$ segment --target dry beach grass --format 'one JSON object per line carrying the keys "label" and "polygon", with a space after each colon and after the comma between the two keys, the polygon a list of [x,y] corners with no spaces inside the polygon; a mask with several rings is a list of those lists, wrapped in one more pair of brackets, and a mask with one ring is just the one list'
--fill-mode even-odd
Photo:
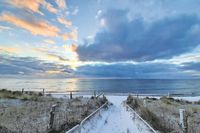
{"label": "dry beach grass", "polygon": [[[188,133],[199,133],[200,129],[200,106],[199,101],[195,102],[191,102],[183,100],[179,100],[168,97],[161,97],[160,99],[152,98],[148,98],[148,97],[141,99],[135,97],[129,96],[127,99],[127,104],[139,113],[141,116],[143,118],[155,129],[163,133],[177,133],[181,132],[179,124],[179,109],[185,109],[187,117]],[[146,104],[144,104],[143,100],[146,100]]]}
{"label": "dry beach grass", "polygon": [[[66,98],[54,98],[50,96],[43,96],[39,93],[27,92],[23,94],[20,92],[13,92],[4,90],[0,90],[0,132],[3,133],[11,132],[12,133],[39,133],[54,132],[54,133],[63,131],[71,128],[107,101],[105,98],[99,98],[97,99],[93,98],[89,98],[77,97],[72,99]],[[49,130],[50,114],[51,106],[56,104],[57,106],[55,112],[53,128]]]}

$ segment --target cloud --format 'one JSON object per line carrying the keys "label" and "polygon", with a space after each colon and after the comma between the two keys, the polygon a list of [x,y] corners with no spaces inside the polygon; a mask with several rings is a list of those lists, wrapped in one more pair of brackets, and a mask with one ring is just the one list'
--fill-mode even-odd
{"label": "cloud", "polygon": [[69,60],[62,57],[58,55],[54,54],[47,54],[48,59],[51,60],[57,61],[60,62],[64,62],[69,61]]}
{"label": "cloud", "polygon": [[127,63],[114,63],[116,64],[98,65],[90,65],[82,66],[74,73],[77,75],[91,77],[129,77],[139,79],[148,79],[167,78],[171,79],[176,78],[185,78],[192,77],[190,74],[184,73],[182,69],[177,65],[170,64],[154,63],[141,63],[137,64]]}
{"label": "cloud", "polygon": [[71,68],[75,70],[76,70],[80,63],[79,60],[77,53],[77,45],[73,44],[69,45],[63,45],[63,47],[67,53],[70,53],[69,60],[66,62],[70,67]]}
{"label": "cloud", "polygon": [[66,61],[68,61],[68,59],[65,59],[65,58],[61,56],[56,54],[55,52],[50,50],[51,49],[45,48],[32,48],[32,50],[38,52],[44,56],[40,57],[40,59],[52,62],[53,60],[53,62],[62,63]]}
{"label": "cloud", "polygon": [[71,15],[77,15],[79,11],[79,8],[77,7],[75,7],[73,11],[72,10]]}
{"label": "cloud", "polygon": [[49,39],[45,39],[44,42],[48,44],[55,44],[55,41]]}
{"label": "cloud", "polygon": [[68,20],[66,20],[66,19],[62,17],[58,17],[57,19],[59,23],[64,24],[62,25],[66,25],[64,26],[67,27],[67,28],[71,26],[72,26],[72,22]]}
{"label": "cloud", "polygon": [[63,72],[59,70],[49,70],[47,71],[46,72],[46,73],[51,74],[59,74]]}
{"label": "cloud", "polygon": [[64,41],[69,40],[69,38],[68,34],[63,34],[62,37]]}
{"label": "cloud", "polygon": [[27,10],[35,13],[39,13],[41,15],[45,15],[40,11],[40,7],[41,5],[45,7],[43,8],[45,8],[50,12],[55,14],[57,13],[57,9],[53,7],[53,5],[51,3],[47,2],[44,0],[9,0],[6,2],[13,6],[19,8]]}
{"label": "cloud", "polygon": [[78,56],[76,52],[77,46],[74,44],[70,44],[72,45],[63,45],[63,47],[59,49],[63,51],[61,51],[43,48],[33,48],[34,51],[38,52],[43,55],[39,57],[40,59],[45,60],[51,62],[55,62],[55,63],[67,65],[68,67],[75,70],[78,66],[80,62],[79,63],[79,59]]}
{"label": "cloud", "polygon": [[200,25],[200,21],[198,17],[194,15],[182,15],[167,17],[148,23],[141,18],[129,20],[127,16],[128,14],[128,10],[110,10],[105,13],[101,13],[101,17],[99,17],[99,20],[104,19],[106,25],[98,31],[94,37],[93,43],[89,43],[86,41],[81,45],[77,49],[79,56],[82,61],[106,61],[110,62],[115,61],[125,61],[129,60],[140,61],[151,61],[157,59],[168,59],[191,51],[199,45],[200,41],[199,32],[192,32]]}
{"label": "cloud", "polygon": [[3,13],[1,16],[0,21],[5,21],[12,24],[24,29],[25,29],[30,32],[34,35],[39,35],[53,37],[58,36],[58,33],[61,31],[56,27],[54,26],[49,24],[49,23],[45,21],[30,19],[32,20],[27,20],[20,18],[17,17],[9,13]]}
{"label": "cloud", "polygon": [[[0,74],[7,75],[5,74],[14,75],[32,75],[30,76],[39,75],[43,75],[48,77],[49,76],[52,74],[59,74],[57,75],[59,78],[59,75],[62,76],[66,75],[65,76],[65,77],[69,76],[68,74],[73,72],[68,66],[52,63],[47,63],[41,60],[36,59],[38,58],[25,57],[21,57],[5,56],[0,56],[0,61],[1,59],[0,66]],[[61,73],[58,73],[59,72]]]}
{"label": "cloud", "polygon": [[22,51],[18,48],[5,46],[0,46],[0,53],[4,52],[13,54],[17,54],[21,52]]}
{"label": "cloud", "polygon": [[1,26],[0,24],[0,30],[10,30],[11,28],[12,27],[5,26]]}
{"label": "cloud", "polygon": [[200,73],[200,62],[187,62],[189,63],[184,63],[182,67],[182,69],[187,70],[199,71]]}
{"label": "cloud", "polygon": [[78,31],[75,29],[70,32],[62,35],[63,40],[66,40],[64,41],[69,40],[77,41],[78,37]]}
{"label": "cloud", "polygon": [[102,10],[98,10],[96,15],[95,18],[98,19],[102,16],[103,11]]}
{"label": "cloud", "polygon": [[56,0],[56,2],[59,8],[60,7],[62,9],[66,9],[66,4],[65,0]]}
{"label": "cloud", "polygon": [[8,3],[18,8],[21,8],[29,10],[33,12],[39,13],[39,14],[43,15],[43,13],[39,10],[40,6],[44,1],[45,0],[8,0]]}
{"label": "cloud", "polygon": [[73,31],[69,33],[70,38],[73,40],[77,41],[78,36],[78,32],[75,28]]}
{"label": "cloud", "polygon": [[77,48],[77,45],[73,44],[69,45],[63,45],[63,47],[66,51],[75,52],[76,52]]}
{"label": "cloud", "polygon": [[45,1],[44,0],[43,4],[46,9],[50,12],[56,14],[57,13],[57,9],[53,7],[53,5]]}

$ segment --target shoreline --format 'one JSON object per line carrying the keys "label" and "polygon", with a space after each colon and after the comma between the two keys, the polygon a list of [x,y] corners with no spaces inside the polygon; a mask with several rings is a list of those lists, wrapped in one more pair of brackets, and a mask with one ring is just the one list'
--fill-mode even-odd
{"label": "shoreline", "polygon": [[[101,92],[100,90],[99,94],[102,93],[106,95],[115,96],[127,96],[129,95],[138,96],[136,95],[141,96],[168,96],[168,94],[161,94],[145,93],[123,93],[107,92]],[[94,94],[94,91],[89,92],[83,91],[67,91],[63,92],[65,91],[61,92],[52,91],[48,92],[45,92],[45,94],[66,94],[66,95],[71,93],[69,92],[73,92],[73,95],[89,95]],[[171,93],[173,94],[169,94],[170,96],[175,97],[180,97],[182,96],[187,97],[191,97],[191,96],[193,97],[200,96],[200,93],[199,95],[189,94],[175,94]],[[38,92],[40,91],[35,91]]]}
{"label": "shoreline", "polygon": [[[88,89],[82,90],[77,89],[61,90],[59,87],[58,89],[52,88],[41,88],[42,87],[38,88],[0,88],[0,90],[4,90],[13,91],[22,91],[22,89],[25,91],[23,92],[37,92],[35,93],[43,92],[43,89],[46,94],[52,93],[61,94],[67,94],[71,92],[74,94],[86,95],[90,94],[88,95],[94,94],[94,92],[99,93],[103,93],[107,95],[125,96],[131,95],[148,96],[167,96],[169,95],[175,97],[182,97],[180,96],[189,97],[193,97],[200,96],[200,92],[189,92],[191,93],[183,92],[184,93],[177,92],[173,92],[167,91],[164,93],[160,92],[160,93],[156,91],[156,92],[153,93],[153,91],[148,93],[148,92],[131,91],[127,92],[127,91],[122,92],[124,91],[119,92],[121,91],[116,92],[112,91],[104,90],[103,89],[101,90],[95,89],[97,90],[92,89]],[[154,90],[153,88],[152,90]]]}
{"label": "shoreline", "polygon": [[[166,94],[144,94],[140,93],[136,94],[137,93],[115,93],[101,92],[96,94],[101,94],[101,93],[107,96],[129,96],[129,95],[141,97],[160,97],[164,96],[177,97],[199,97],[200,99],[200,95],[191,95],[193,94],[188,95],[184,94],[168,94],[170,95]],[[94,94],[94,92],[73,92],[72,90],[73,95],[79,96],[83,95],[84,96],[88,96],[86,95],[90,96]],[[61,95],[68,95],[70,94],[70,90],[69,92],[46,92],[45,94]]]}
{"label": "shoreline", "polygon": [[[170,98],[172,98],[182,100],[193,102],[198,101],[200,101],[200,96],[182,96],[184,95],[180,96],[171,96],[170,94]],[[70,94],[68,93],[48,93],[46,94],[50,94],[53,96],[51,97],[60,98],[65,98],[70,96]],[[107,97],[117,97],[121,98],[122,97],[126,97],[126,98],[131,94],[125,94],[127,95],[122,94],[120,95],[115,93],[111,93],[109,94],[105,93],[103,94]],[[138,95],[138,98],[146,98],[146,97],[159,99],[164,96],[167,96],[165,95]],[[78,97],[82,96],[85,97],[90,97],[94,95],[92,94],[73,94],[73,96]],[[137,95],[133,95],[131,96],[137,97]]]}
{"label": "shoreline", "polygon": [[[69,96],[71,92],[73,96],[83,96],[90,97],[95,94],[98,96],[98,95],[102,94],[106,96],[126,96],[126,97],[130,95],[141,98],[149,97],[152,98],[156,98],[158,99],[164,96],[171,97],[177,99],[181,99],[191,101],[199,101],[200,99],[200,95],[186,94],[169,94],[171,93],[165,94],[156,94],[150,93],[152,94],[138,93],[125,93],[109,92],[93,91],[61,91],[63,92],[55,91],[29,91],[23,90],[24,93],[26,94],[31,93],[36,93],[42,95],[48,95],[50,94],[57,97],[57,98]],[[16,91],[14,90],[0,89],[0,91],[6,90],[7,91],[13,92],[17,92],[21,93],[22,91],[19,90]]]}

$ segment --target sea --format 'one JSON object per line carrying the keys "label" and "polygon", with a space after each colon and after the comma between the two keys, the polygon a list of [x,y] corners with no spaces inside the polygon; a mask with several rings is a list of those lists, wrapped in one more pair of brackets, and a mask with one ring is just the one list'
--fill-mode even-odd
{"label": "sea", "polygon": [[127,93],[144,94],[167,95],[168,94],[180,95],[178,94],[185,95],[200,95],[200,79],[119,79],[113,78],[115,79],[101,78],[88,78],[82,79],[78,78],[56,79],[38,79],[31,78],[27,79],[23,78],[14,78],[16,79],[10,78],[0,78],[0,89],[17,90],[22,90],[22,88],[26,91],[41,91],[44,89],[48,92],[62,92],[60,93],[72,91],[77,92],[92,92],[97,91],[95,92],[112,93],[118,93],[123,94]]}

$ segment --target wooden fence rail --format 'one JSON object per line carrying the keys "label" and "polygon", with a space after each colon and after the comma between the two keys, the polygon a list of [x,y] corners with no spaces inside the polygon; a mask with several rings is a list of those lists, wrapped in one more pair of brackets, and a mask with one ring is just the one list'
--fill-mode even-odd
{"label": "wooden fence rail", "polygon": [[82,129],[85,122],[87,121],[99,112],[100,112],[101,109],[108,105],[108,102],[105,103],[100,107],[88,116],[81,121],[81,123],[75,126],[71,129],[66,132],[67,133],[81,133],[81,129]]}
{"label": "wooden fence rail", "polygon": [[132,111],[145,125],[152,130],[153,133],[158,133],[155,129],[142,118],[138,113],[127,104],[125,102],[126,107]]}

